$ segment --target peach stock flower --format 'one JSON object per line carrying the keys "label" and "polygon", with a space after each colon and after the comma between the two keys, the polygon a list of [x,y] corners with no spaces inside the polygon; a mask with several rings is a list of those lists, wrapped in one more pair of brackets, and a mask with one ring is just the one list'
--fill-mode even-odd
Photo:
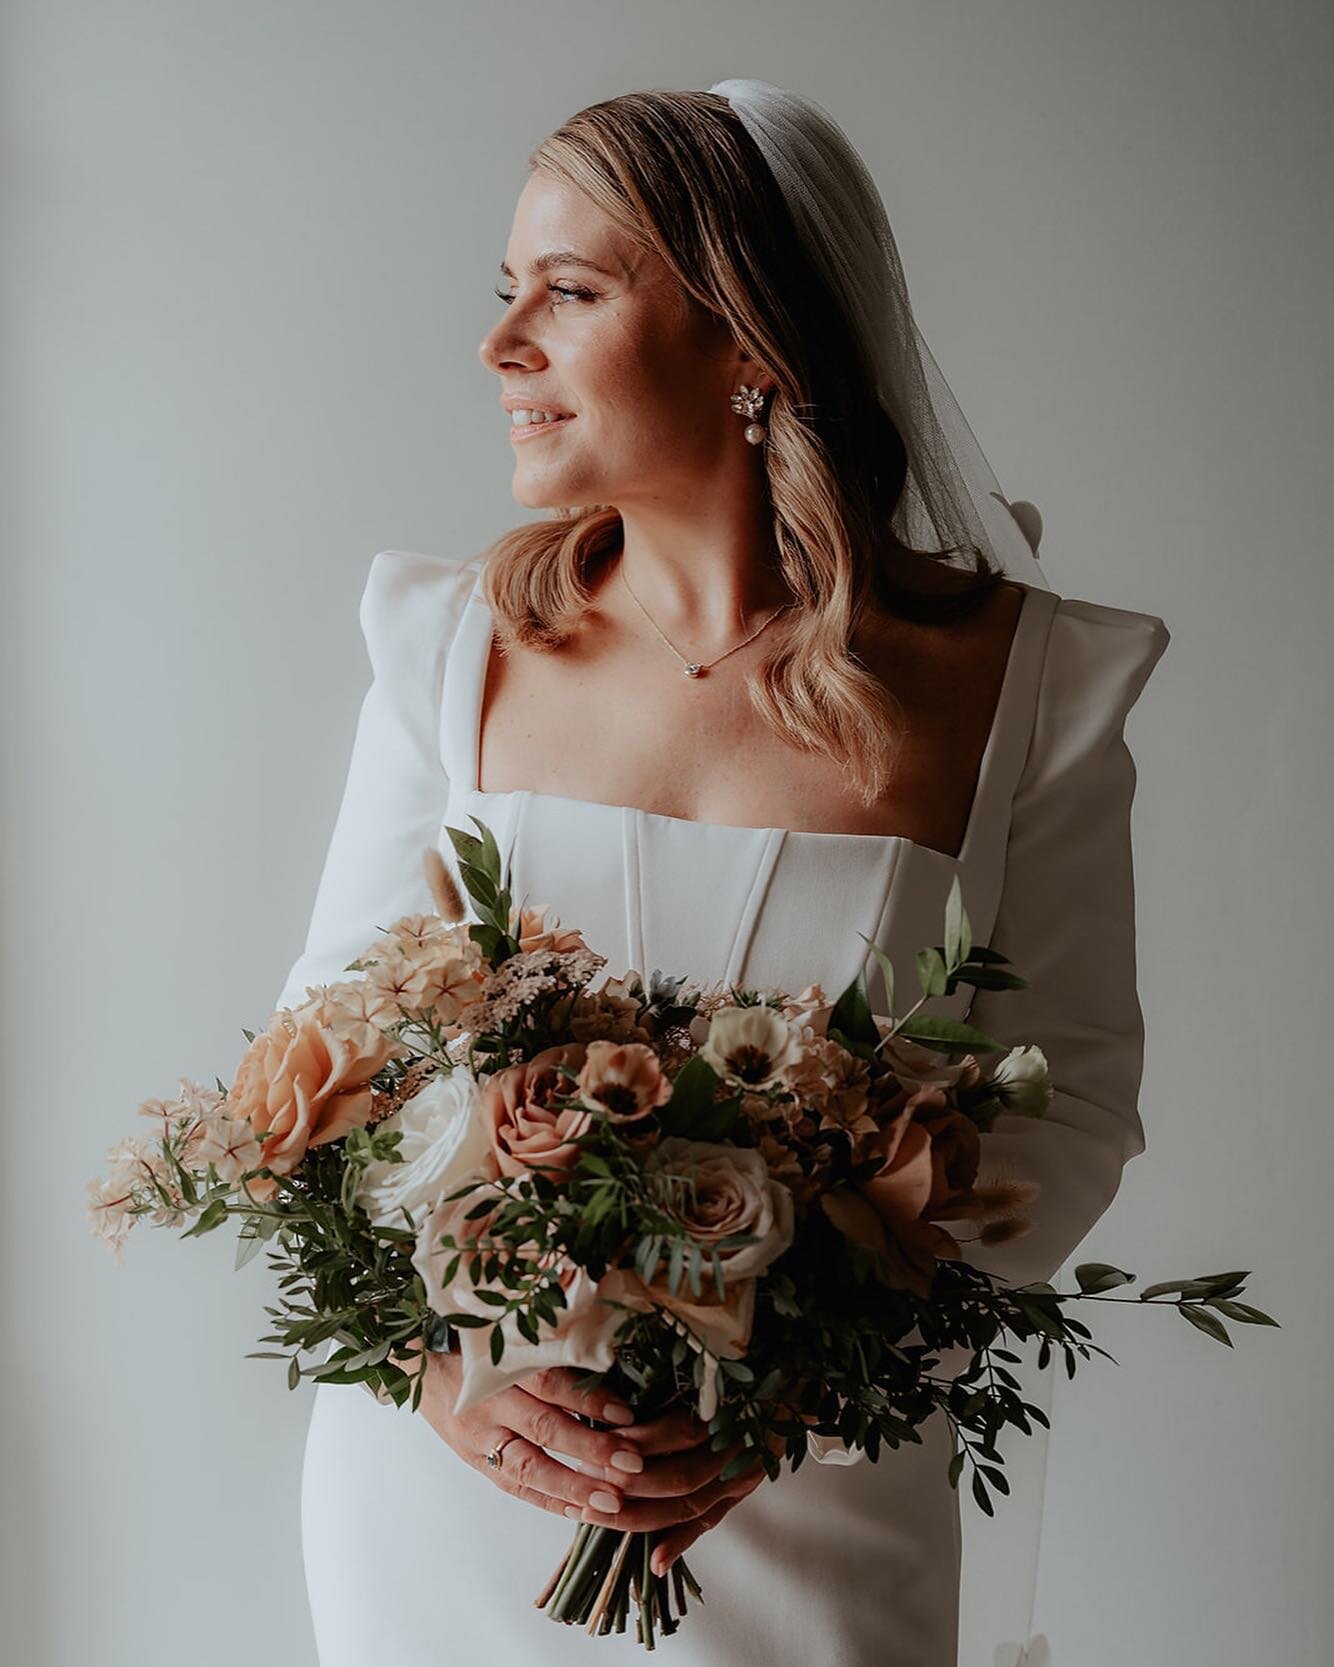
{"label": "peach stock flower", "polygon": [[578,992],[573,1002],[568,1021],[572,1039],[585,1042],[599,1039],[617,1042],[650,1042],[650,1033],[637,1019],[640,1004],[638,975],[622,978],[609,978],[597,989]]}
{"label": "peach stock flower", "polygon": [[[373,1096],[371,1080],[396,1053],[396,1045],[370,1024],[350,1023],[336,1000],[320,999],[293,1010],[280,1009],[242,1057],[225,1103],[228,1118],[248,1121],[260,1139],[260,1162],[276,1174],[289,1175],[300,1165],[308,1147],[334,1141],[370,1119]],[[277,1191],[271,1179],[262,1178],[249,1184],[252,1195],[263,1200]]]}
{"label": "peach stock flower", "polygon": [[563,1075],[556,1067],[563,1065],[576,1072],[583,1066],[587,1051],[583,1043],[568,1043],[545,1049],[526,1062],[505,1068],[488,1078],[480,1096],[480,1118],[489,1135],[495,1159],[504,1175],[521,1175],[533,1169],[556,1173],[576,1163],[580,1149],[572,1143],[592,1126],[592,1112],[576,1107],[563,1107],[555,1102],[577,1094],[575,1079]]}
{"label": "peach stock flower", "polygon": [[487,972],[480,946],[451,927],[417,941],[411,937],[391,935],[366,973],[366,989],[380,999],[378,1023],[396,1023],[401,1013],[423,1014],[441,1026],[456,1024],[465,1008],[479,997]]}
{"label": "peach stock flower", "polygon": [[868,1111],[869,1067],[867,1062],[825,1036],[812,1035],[802,1043],[800,1054],[783,1072],[784,1080],[802,1106],[817,1118],[820,1129],[840,1129],[851,1135],[874,1134],[878,1125]]}

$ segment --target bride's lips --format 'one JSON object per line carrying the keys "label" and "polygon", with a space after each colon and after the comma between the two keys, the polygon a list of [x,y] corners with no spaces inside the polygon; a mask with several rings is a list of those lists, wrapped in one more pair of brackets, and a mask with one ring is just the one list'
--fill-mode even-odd
{"label": "bride's lips", "polygon": [[541,423],[530,423],[526,425],[511,425],[510,438],[513,443],[525,442],[533,438],[564,426],[576,419],[572,416],[566,416],[553,420],[548,420]]}

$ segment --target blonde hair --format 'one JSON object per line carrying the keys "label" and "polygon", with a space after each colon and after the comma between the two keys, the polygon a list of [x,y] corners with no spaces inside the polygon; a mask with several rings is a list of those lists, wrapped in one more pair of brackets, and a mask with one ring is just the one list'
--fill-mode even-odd
{"label": "blonde hair", "polygon": [[[725,321],[734,338],[774,380],[764,452],[779,569],[797,603],[766,637],[766,655],[748,676],[749,697],[761,717],[790,745],[837,760],[867,807],[885,793],[899,746],[894,696],[849,650],[859,620],[871,599],[900,618],[948,620],[972,611],[1005,577],[984,551],[969,549],[974,564],[962,569],[951,560],[965,550],[915,551],[897,538],[890,524],[909,470],[904,438],[880,404],[847,320],[807,256],[774,177],[738,116],[719,93],[657,90],[630,93],[581,109],[536,149],[528,163],[588,195],[635,245],[656,254],[675,276],[688,302]],[[516,646],[552,649],[567,640],[593,597],[593,567],[620,546],[621,518],[612,505],[553,510],[552,518],[512,529],[487,548],[484,584],[503,653]]]}

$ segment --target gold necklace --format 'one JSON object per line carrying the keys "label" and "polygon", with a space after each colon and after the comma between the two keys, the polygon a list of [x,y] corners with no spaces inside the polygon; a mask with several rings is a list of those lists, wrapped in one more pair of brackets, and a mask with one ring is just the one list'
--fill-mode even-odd
{"label": "gold necklace", "polygon": [[754,632],[711,662],[697,662],[689,660],[681,654],[656,624],[629,584],[622,561],[618,567],[627,590],[656,632],[682,662],[685,675],[697,679],[728,656],[755,639],[777,615],[794,606],[795,602],[785,603],[773,611]]}

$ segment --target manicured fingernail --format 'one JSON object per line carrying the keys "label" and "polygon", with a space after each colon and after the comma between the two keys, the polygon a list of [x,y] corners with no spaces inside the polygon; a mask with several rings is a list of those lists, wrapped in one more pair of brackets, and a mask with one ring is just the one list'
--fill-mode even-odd
{"label": "manicured fingernail", "polygon": [[629,1424],[635,1422],[635,1415],[632,1409],[623,1403],[614,1400],[610,1400],[604,1404],[603,1414],[604,1420],[618,1424]]}
{"label": "manicured fingernail", "polygon": [[564,1507],[563,1514],[568,1518],[578,1519],[582,1517],[582,1508],[574,1504],[569,1504]]}
{"label": "manicured fingernail", "polygon": [[604,1490],[594,1490],[589,1497],[589,1503],[592,1508],[600,1512],[609,1514],[617,1512],[621,1509],[621,1501],[614,1495]]}
{"label": "manicured fingernail", "polygon": [[655,1555],[654,1564],[655,1572],[660,1575],[665,1575],[669,1570],[671,1565],[674,1560],[672,1556],[664,1554]]}
{"label": "manicured fingernail", "polygon": [[616,1451],[611,1455],[610,1464],[623,1471],[635,1473],[641,1472],[644,1468],[644,1458],[638,1451],[626,1449]]}

